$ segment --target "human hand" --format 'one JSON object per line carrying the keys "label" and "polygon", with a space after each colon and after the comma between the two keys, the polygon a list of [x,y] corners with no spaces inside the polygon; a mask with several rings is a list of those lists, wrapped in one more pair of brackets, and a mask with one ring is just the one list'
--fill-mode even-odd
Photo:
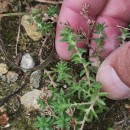
{"label": "human hand", "polygon": [[[97,76],[97,81],[99,81],[102,85],[102,90],[108,92],[108,97],[112,98],[113,99],[120,99],[125,98],[130,96],[130,53],[130,42],[126,43],[121,47],[117,49],[116,49],[119,43],[120,42],[115,39],[120,35],[119,27],[118,29],[117,25],[126,27],[130,21],[130,14],[129,16],[130,8],[130,1],[128,0],[116,0],[80,0],[82,1],[76,0],[64,0],[61,10],[59,18],[59,21],[57,25],[56,45],[56,49],[59,56],[64,59],[67,60],[69,59],[73,52],[68,52],[68,47],[67,43],[61,43],[60,41],[61,39],[60,34],[63,27],[63,24],[59,24],[69,22],[73,29],[76,29],[80,27],[87,33],[87,31],[86,20],[80,15],[80,11],[84,4],[87,3],[90,5],[89,12],[89,18],[95,20],[100,23],[104,23],[108,27],[105,29],[105,33],[107,37],[105,41],[104,47],[105,51],[102,56],[106,56],[109,55],[106,59],[101,65],[98,71]],[[81,47],[85,47],[85,43],[79,43],[78,46]],[[94,44],[92,40],[90,45],[94,46]]]}

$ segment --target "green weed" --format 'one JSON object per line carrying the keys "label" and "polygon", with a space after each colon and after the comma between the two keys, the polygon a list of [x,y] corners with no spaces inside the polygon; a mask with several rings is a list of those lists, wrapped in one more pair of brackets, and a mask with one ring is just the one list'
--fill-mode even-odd
{"label": "green weed", "polygon": [[[85,52],[86,54],[86,49],[80,48],[77,47],[76,44],[83,39],[83,35],[74,32],[72,28],[69,26],[65,26],[61,33],[62,38],[61,42],[67,42],[68,44],[68,50],[71,51],[74,49],[77,51],[71,56],[71,59],[72,63],[80,66],[80,73],[74,73],[73,67],[69,67],[69,66],[67,62],[63,61],[58,62],[55,68],[50,71],[45,71],[45,75],[49,76],[50,82],[48,83],[48,87],[44,87],[42,91],[42,94],[38,100],[38,102],[43,110],[43,111],[40,118],[39,116],[38,119],[35,125],[39,130],[68,130],[72,129],[77,130],[83,130],[86,123],[88,123],[92,122],[94,118],[98,119],[98,114],[100,114],[105,108],[106,110],[106,105],[104,100],[104,98],[108,94],[100,91],[101,87],[100,83],[96,82],[95,73],[95,67],[92,67],[88,57],[87,61],[83,56]],[[104,24],[96,24],[95,27],[95,32],[98,36],[99,35],[97,39],[94,39],[100,48],[101,47],[102,47],[105,35],[103,31],[105,27]]]}
{"label": "green weed", "polygon": [[41,9],[33,8],[30,14],[31,16],[30,20],[29,18],[30,23],[34,23],[36,26],[37,31],[42,32],[44,36],[48,36],[54,32],[54,24],[56,23],[57,19],[58,15],[57,17],[58,11],[58,6],[52,6],[54,5],[50,6],[49,5],[47,12],[48,13],[43,13]]}

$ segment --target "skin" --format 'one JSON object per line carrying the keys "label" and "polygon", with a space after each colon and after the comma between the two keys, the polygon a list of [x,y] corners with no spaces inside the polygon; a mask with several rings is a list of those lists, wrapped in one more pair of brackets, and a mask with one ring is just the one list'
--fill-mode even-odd
{"label": "skin", "polygon": [[[116,26],[119,25],[125,27],[127,27],[130,21],[130,0],[118,0],[68,0],[64,0],[62,6],[61,11],[59,17],[59,21],[57,25],[56,40],[56,49],[58,54],[62,59],[69,60],[69,59],[73,52],[68,52],[68,47],[67,43],[61,43],[60,40],[61,40],[60,33],[64,23],[69,22],[73,29],[76,29],[80,27],[87,33],[87,29],[86,22],[82,16],[80,15],[80,11],[82,7],[85,3],[89,3],[90,6],[89,11],[89,18],[94,20],[100,23],[105,23],[106,26],[105,31],[107,38],[104,45],[105,51],[100,55],[104,57],[108,57],[104,61],[99,68],[97,75],[97,81],[99,81],[102,85],[102,90],[108,92],[108,97],[112,99],[121,99],[128,98],[130,95],[130,46],[130,42],[126,43],[121,47],[117,49],[119,43],[120,42],[116,40],[116,37],[120,35],[120,32],[118,27]],[[78,44],[79,47],[85,47],[85,45],[83,42]],[[93,41],[91,41],[91,47],[95,49],[95,45]],[[90,52],[90,56],[92,52],[92,50],[91,49]],[[92,37],[97,37],[94,35],[92,35]]]}

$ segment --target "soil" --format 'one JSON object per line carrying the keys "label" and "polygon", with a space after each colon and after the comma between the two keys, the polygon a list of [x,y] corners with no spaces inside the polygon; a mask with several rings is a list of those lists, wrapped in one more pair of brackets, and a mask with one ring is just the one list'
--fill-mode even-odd
{"label": "soil", "polygon": [[[0,27],[2,27],[1,34],[1,39],[3,40],[4,44],[4,48],[2,48],[6,50],[8,58],[9,59],[14,63],[20,64],[19,63],[19,57],[26,52],[28,52],[33,56],[35,61],[38,66],[39,63],[38,54],[41,46],[42,44],[42,38],[39,42],[35,42],[28,37],[23,27],[21,25],[21,29],[18,47],[18,54],[19,54],[16,58],[15,52],[16,40],[18,33],[19,21],[21,17],[19,16],[11,16],[9,17],[2,17],[1,19],[1,23]],[[109,99],[106,99],[106,103],[108,108],[105,112],[100,115],[99,116],[99,120],[95,120],[94,122],[90,124],[86,124],[84,130],[106,130],[113,127],[114,129],[115,130],[129,130],[130,128],[130,110],[125,108],[125,104],[130,104],[129,100],[118,101],[114,101]],[[28,114],[23,106],[22,107],[21,105],[19,109],[19,102],[17,97],[21,96],[31,90],[33,89],[29,87],[29,83],[27,82],[23,89],[13,97],[9,99],[9,101],[3,105],[6,111],[5,112],[9,117],[9,122],[10,126],[6,128],[4,126],[0,126],[0,130],[36,130],[34,126],[35,123],[37,119],[37,117],[40,113],[38,111],[34,111],[29,113]],[[5,63],[9,66],[9,70],[16,72],[19,74],[19,78],[16,82],[12,83],[8,83],[5,81],[0,80],[0,99],[1,99],[10,94],[14,91],[21,85],[23,78],[24,74],[20,69],[16,68],[10,64],[2,54],[0,51],[0,63]],[[19,0],[4,0],[10,3],[9,10],[5,13],[12,12],[18,12],[19,10]],[[50,53],[52,46],[53,39],[50,38],[49,42],[44,47],[42,53],[43,59],[46,59]],[[28,9],[28,2],[30,6],[33,6],[38,3],[33,3],[35,2],[29,3],[30,2],[25,0],[24,2],[20,2],[22,3],[21,8],[22,11],[27,11]],[[53,59],[47,68],[49,69],[55,65],[59,59],[56,53],[54,53]],[[44,84],[44,79],[42,79],[41,86],[41,88]],[[46,4],[44,3],[39,3],[42,4]]]}

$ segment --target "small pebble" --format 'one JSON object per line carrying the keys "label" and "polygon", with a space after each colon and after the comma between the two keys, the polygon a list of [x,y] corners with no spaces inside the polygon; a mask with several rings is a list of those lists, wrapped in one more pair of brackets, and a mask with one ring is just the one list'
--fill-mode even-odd
{"label": "small pebble", "polygon": [[6,75],[0,73],[0,78],[2,81],[6,81],[7,77],[6,79]]}
{"label": "small pebble", "polygon": [[35,63],[33,59],[29,53],[25,53],[22,57],[20,65],[23,69],[24,73],[25,72],[28,70],[26,69],[30,69],[34,67],[35,65]]}
{"label": "small pebble", "polygon": [[7,79],[6,75],[4,75],[0,76],[0,78],[3,80],[1,81],[6,81]]}
{"label": "small pebble", "polygon": [[39,88],[41,79],[41,71],[39,70],[37,70],[33,72],[30,77],[30,87],[33,88]]}
{"label": "small pebble", "polygon": [[5,109],[2,105],[0,108],[0,113],[2,113],[6,111],[7,111],[6,108]]}
{"label": "small pebble", "polygon": [[19,75],[15,72],[11,71],[8,71],[7,76],[6,74],[7,78],[7,81],[8,83],[13,82],[15,82],[18,78]]}
{"label": "small pebble", "polygon": [[8,67],[6,64],[2,63],[0,63],[0,74],[2,74],[2,75],[7,73],[9,68]]}

